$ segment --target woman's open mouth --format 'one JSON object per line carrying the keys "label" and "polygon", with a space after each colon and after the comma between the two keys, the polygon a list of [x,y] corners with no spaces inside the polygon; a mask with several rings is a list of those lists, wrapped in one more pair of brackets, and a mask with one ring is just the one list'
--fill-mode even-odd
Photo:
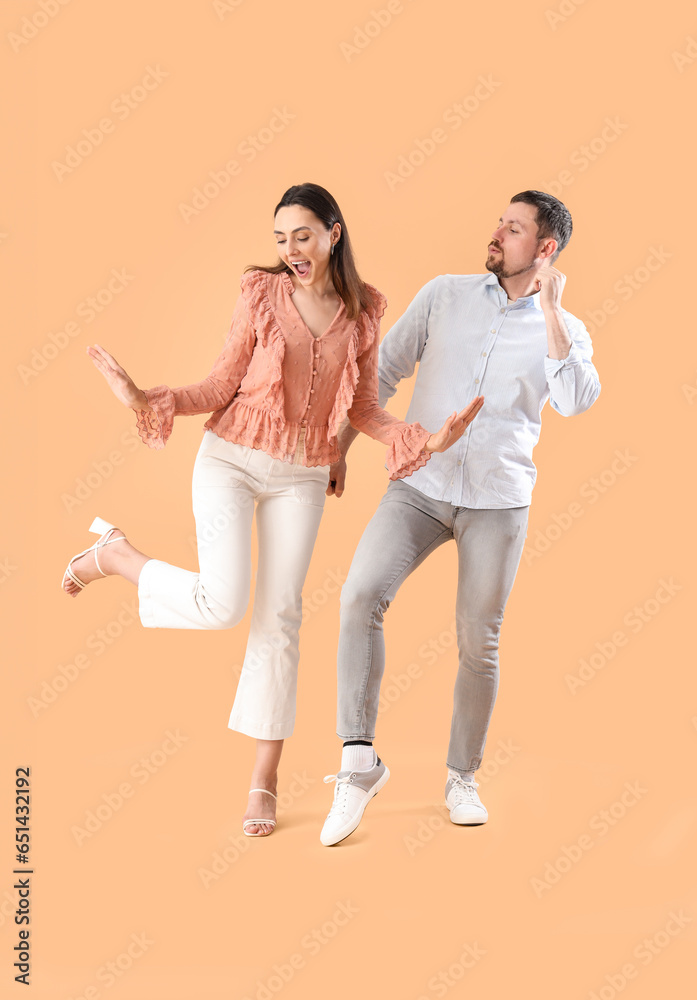
{"label": "woman's open mouth", "polygon": [[307,276],[309,273],[311,266],[310,262],[306,260],[300,260],[296,261],[289,261],[298,275],[302,277]]}

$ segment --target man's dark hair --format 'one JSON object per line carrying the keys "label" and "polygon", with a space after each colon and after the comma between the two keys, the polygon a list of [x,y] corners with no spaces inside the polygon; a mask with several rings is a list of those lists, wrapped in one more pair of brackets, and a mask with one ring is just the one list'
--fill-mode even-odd
{"label": "man's dark hair", "polygon": [[557,249],[551,260],[552,264],[568,243],[572,233],[572,219],[570,213],[564,204],[552,195],[536,190],[527,190],[517,194],[511,198],[511,203],[522,202],[537,207],[536,223],[538,227],[537,238],[542,239],[550,237],[557,241]]}

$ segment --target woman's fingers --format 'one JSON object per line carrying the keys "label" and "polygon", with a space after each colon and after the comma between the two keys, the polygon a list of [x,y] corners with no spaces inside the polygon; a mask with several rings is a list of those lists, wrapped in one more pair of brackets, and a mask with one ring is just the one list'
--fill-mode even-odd
{"label": "woman's fingers", "polygon": [[88,347],[87,350],[93,361],[104,371],[111,370],[121,375],[128,375],[112,355],[96,343],[93,347]]}
{"label": "woman's fingers", "polygon": [[472,421],[482,407],[484,400],[484,398],[480,396],[471,401],[470,404],[461,411],[458,417],[464,420],[468,423]]}
{"label": "woman's fingers", "polygon": [[445,451],[459,439],[480,410],[484,401],[484,397],[477,397],[459,413],[455,412],[447,418],[439,432],[435,435],[436,439],[436,445],[432,450]]}
{"label": "woman's fingers", "polygon": [[99,345],[94,345],[86,348],[88,354],[95,366],[105,378],[110,388],[119,401],[130,408],[134,408],[134,404],[142,401],[142,394],[128,374],[116,361],[112,356]]}

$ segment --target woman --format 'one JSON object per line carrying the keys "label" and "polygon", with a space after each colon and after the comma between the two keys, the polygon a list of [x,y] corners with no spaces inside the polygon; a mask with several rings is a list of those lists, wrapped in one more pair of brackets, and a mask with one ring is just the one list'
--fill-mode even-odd
{"label": "woman", "polygon": [[73,597],[99,576],[120,575],[138,586],[140,619],[146,627],[217,629],[233,627],[243,618],[249,600],[252,517],[256,501],[258,569],[250,633],[229,727],[256,739],[256,759],[243,831],[250,836],[266,836],[274,829],[277,770],[284,740],[293,732],[303,586],[329,486],[330,465],[338,459],[337,431],[346,417],[356,427],[390,446],[386,460],[393,480],[404,477],[458,440],[481,406],[479,397],[460,413],[451,415],[437,434],[399,420],[379,408],[377,373],[380,318],[387,304],[383,295],[358,276],[346,225],[336,202],[324,188],[310,183],[289,187],[274,211],[274,232],[280,261],[273,267],[247,267],[224,348],[205,380],[173,390],[164,385],[141,391],[110,354],[97,345],[86,350],[119,400],[135,411],[140,436],[151,448],[164,448],[176,414],[211,413],[193,470],[193,499],[199,559],[198,574],[149,557],[131,546],[122,531],[97,517],[90,530],[101,535],[95,545],[71,559],[62,586]]}

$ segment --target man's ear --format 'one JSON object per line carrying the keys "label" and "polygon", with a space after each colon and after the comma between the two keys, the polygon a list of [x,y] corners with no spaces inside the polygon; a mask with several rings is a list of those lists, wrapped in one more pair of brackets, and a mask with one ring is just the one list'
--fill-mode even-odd
{"label": "man's ear", "polygon": [[558,245],[557,241],[550,237],[543,239],[542,245],[538,253],[538,258],[542,259],[544,263],[550,263],[551,259],[556,251]]}

